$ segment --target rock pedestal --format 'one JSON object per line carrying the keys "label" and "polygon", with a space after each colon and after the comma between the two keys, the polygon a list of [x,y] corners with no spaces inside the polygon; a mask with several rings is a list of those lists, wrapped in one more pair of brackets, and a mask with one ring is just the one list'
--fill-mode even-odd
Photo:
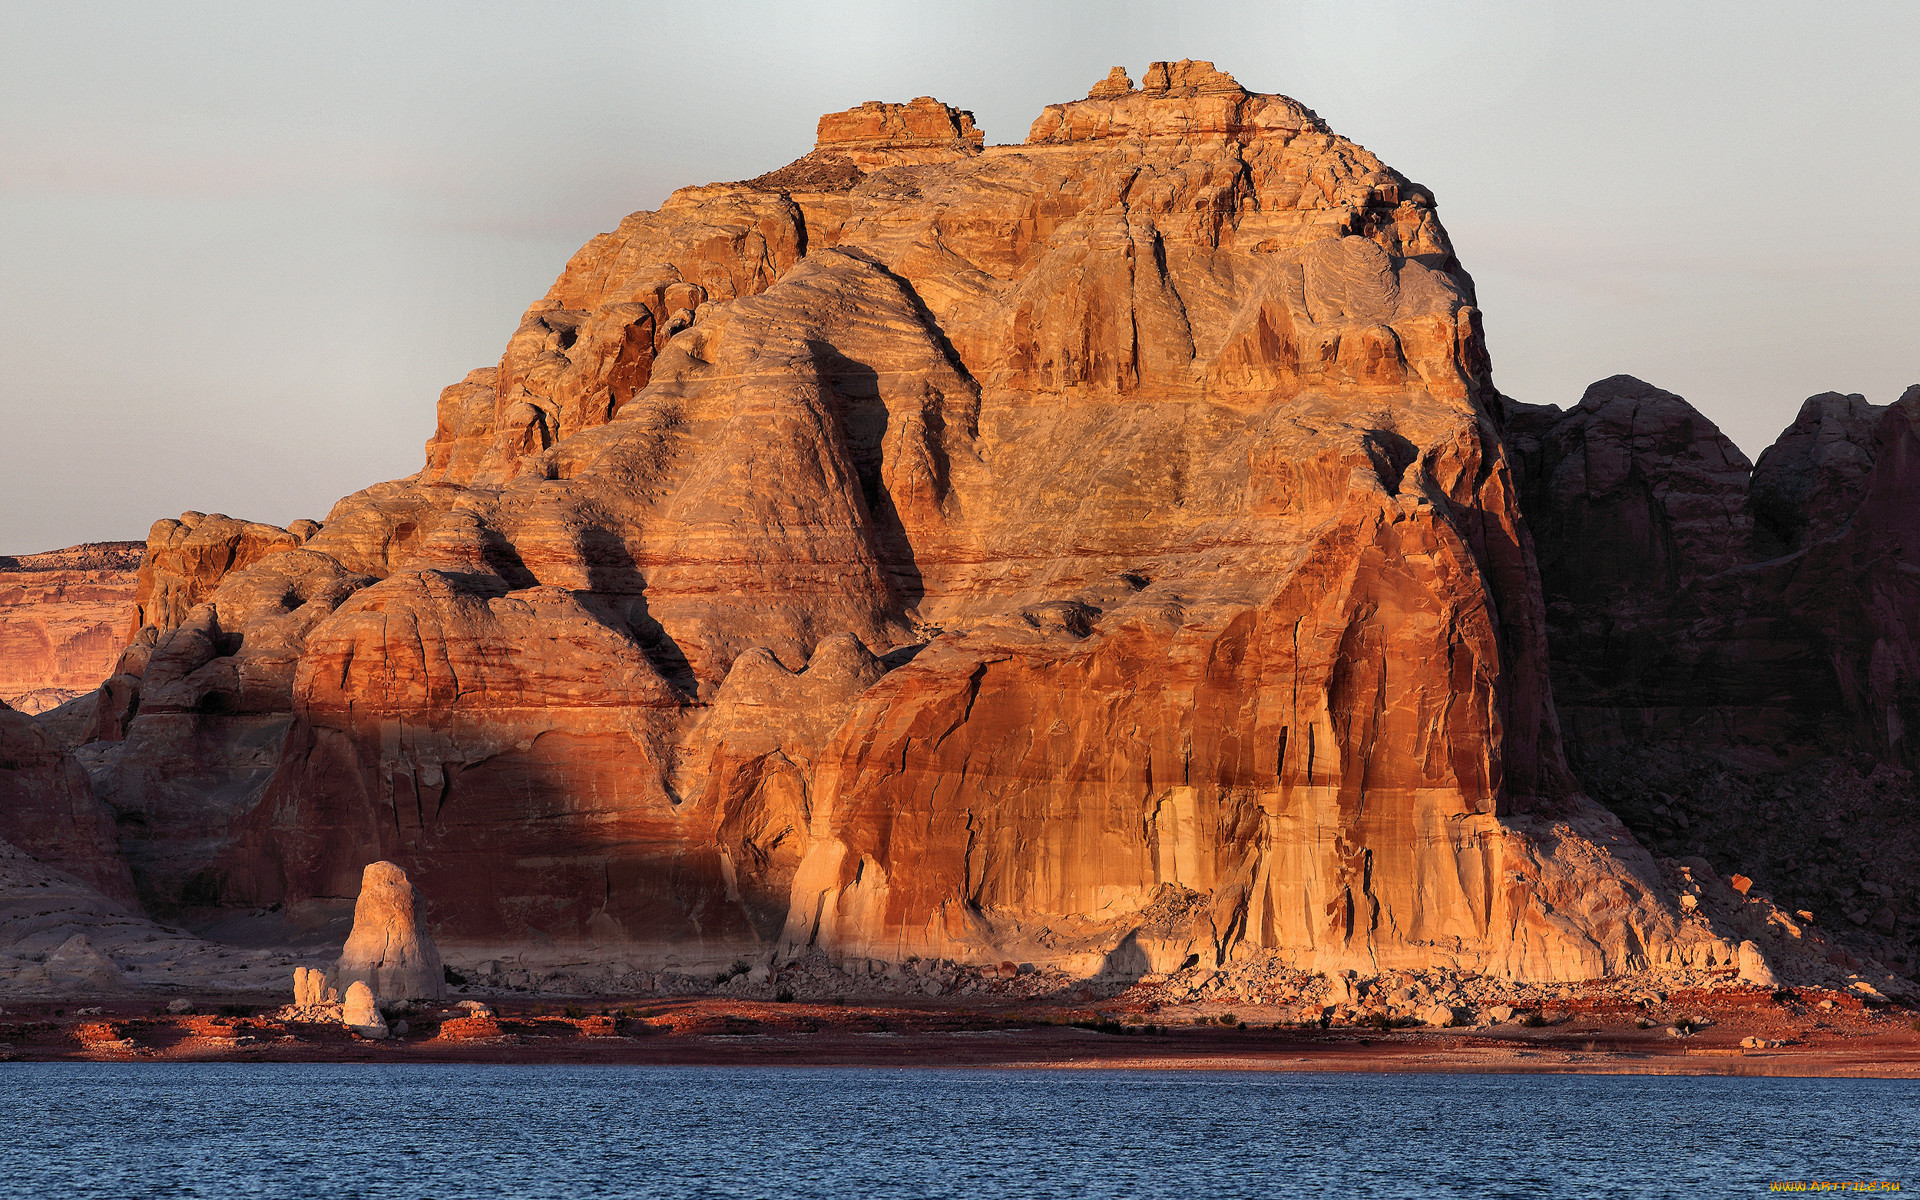
{"label": "rock pedestal", "polygon": [[340,1003],[339,992],[329,985],[326,974],[316,968],[297,967],[294,972],[294,1004],[296,1008],[309,1009],[326,1004]]}
{"label": "rock pedestal", "polygon": [[418,898],[403,869],[390,862],[380,861],[368,865],[364,870],[362,888],[356,903],[354,924],[334,973],[335,986],[346,986],[351,997],[353,985],[364,982],[375,995],[396,999],[443,999],[444,977],[441,958],[418,910]]}

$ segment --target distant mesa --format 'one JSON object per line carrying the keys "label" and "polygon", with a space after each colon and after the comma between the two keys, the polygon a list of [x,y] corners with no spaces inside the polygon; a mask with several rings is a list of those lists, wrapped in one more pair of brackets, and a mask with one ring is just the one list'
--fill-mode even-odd
{"label": "distant mesa", "polygon": [[125,641],[143,542],[89,543],[43,554],[0,557],[0,701],[19,711],[40,714],[93,690],[108,676]]}

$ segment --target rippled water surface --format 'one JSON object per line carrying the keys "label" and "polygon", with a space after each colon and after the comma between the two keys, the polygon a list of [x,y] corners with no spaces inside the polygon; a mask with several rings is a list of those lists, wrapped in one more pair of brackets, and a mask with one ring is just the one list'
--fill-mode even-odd
{"label": "rippled water surface", "polygon": [[406,1065],[0,1064],[0,1196],[591,1197],[1104,1196],[1233,1198],[1321,1192],[1390,1196],[1676,1196],[1765,1194],[1774,1179],[1897,1180],[1920,1187],[1920,1086],[1898,1081],[1628,1077]]}

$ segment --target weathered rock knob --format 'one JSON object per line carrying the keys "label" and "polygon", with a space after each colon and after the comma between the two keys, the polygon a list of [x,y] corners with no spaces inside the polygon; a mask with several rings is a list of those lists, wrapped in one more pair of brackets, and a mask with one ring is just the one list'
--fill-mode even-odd
{"label": "weathered rock knob", "polygon": [[1094,85],[1088,94],[1088,99],[1108,99],[1126,95],[1134,90],[1134,83],[1122,66],[1114,66],[1107,77]]}

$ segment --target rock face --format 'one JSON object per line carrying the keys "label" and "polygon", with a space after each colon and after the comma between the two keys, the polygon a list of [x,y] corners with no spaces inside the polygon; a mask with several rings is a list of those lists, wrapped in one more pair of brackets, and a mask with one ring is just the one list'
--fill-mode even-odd
{"label": "rock face", "polygon": [[318,528],[313,522],[297,522],[294,532],[259,523],[235,520],[223,514],[184,513],[178,520],[162,519],[151,528],[139,571],[129,634],[149,625],[163,632],[178,627],[196,605],[211,595],[223,577],[272,554],[296,547]]}
{"label": "rock face", "polygon": [[47,553],[14,557],[0,556],[0,702],[26,713],[44,712],[95,688],[110,674],[125,638],[142,551],[140,542],[90,543]]}
{"label": "rock face", "polygon": [[1705,856],[1724,875],[1743,875],[1787,905],[1860,932],[1890,963],[1915,966],[1920,917],[1920,829],[1914,822],[1920,727],[1920,386],[1886,407],[1856,396],[1816,395],[1753,469],[1712,424],[1676,396],[1622,376],[1596,384],[1573,410],[1516,405],[1505,425],[1540,563],[1559,716],[1580,778],[1664,854]]}
{"label": "rock face", "polygon": [[1826,393],[1807,399],[1794,422],[1754,465],[1748,502],[1755,524],[1754,558],[1765,561],[1822,541],[1840,532],[1859,507],[1877,452],[1876,432],[1885,408],[1869,404],[1863,396]]}
{"label": "rock face", "polygon": [[50,990],[59,993],[93,996],[126,990],[127,983],[124,974],[113,961],[94,947],[87,935],[77,932],[47,958],[45,967],[50,983]]}
{"label": "rock face", "polygon": [[0,837],[56,870],[64,871],[118,901],[131,901],[134,893],[127,866],[118,852],[114,817],[94,796],[85,772],[37,722],[0,704]]}
{"label": "rock face", "polygon": [[417,898],[404,870],[386,861],[367,865],[355,907],[353,927],[334,972],[333,982],[335,986],[371,987],[375,995],[391,999],[438,999],[444,996],[443,968],[439,953],[419,914]]}
{"label": "rock face", "polygon": [[220,855],[272,776],[289,722],[296,664],[307,632],[370,577],[345,569],[337,558],[303,548],[321,528],[315,522],[295,522],[293,530],[189,512],[179,521],[157,521],[140,576],[135,632],[94,701],[77,755],[92,779],[95,793],[118,814],[123,846],[144,906],[158,914],[182,914],[219,904],[225,885]]}
{"label": "rock face", "polygon": [[0,840],[0,999],[78,995],[150,985],[193,988],[205,992],[258,993],[285,976],[269,959],[244,954],[155,923],[135,912],[125,900],[113,900],[66,872],[57,870]]}
{"label": "rock face", "polygon": [[1286,96],[1252,93],[1205,62],[1113,73],[1084,100],[1047,107],[1023,144],[985,147],[968,114],[928,99],[828,115],[812,153],[756,180],[685,189],[585,245],[522,321],[499,361],[444,390],[422,472],[342,499],[321,528],[279,531],[209,517],[155,526],[136,642],[101,700],[86,758],[149,904],[299,906],[346,896],[369,859],[405,864],[445,939],[478,957],[552,952],[705,963],[773,952],[1034,961],[1092,971],[1273,948],[1315,968],[1444,965],[1533,978],[1578,978],[1661,960],[1683,940],[1651,859],[1568,774],[1549,688],[1546,617],[1474,303],[1428,194]]}

